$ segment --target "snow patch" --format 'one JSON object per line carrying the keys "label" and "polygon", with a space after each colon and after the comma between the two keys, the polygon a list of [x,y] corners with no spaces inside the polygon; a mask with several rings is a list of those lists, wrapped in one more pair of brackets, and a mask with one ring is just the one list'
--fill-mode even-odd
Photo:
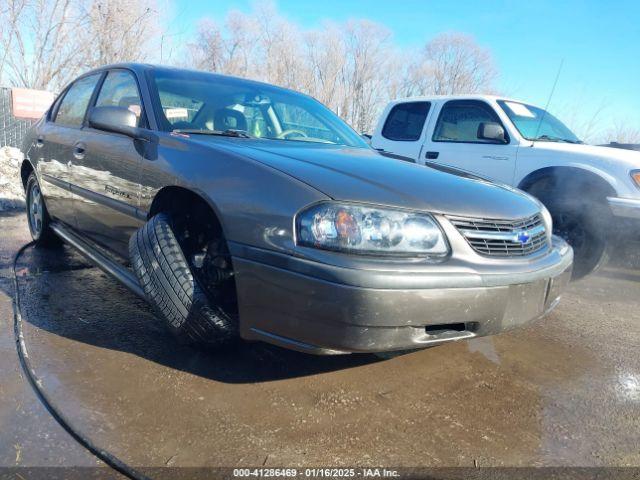
{"label": "snow patch", "polygon": [[0,211],[18,208],[23,208],[25,204],[24,192],[20,175],[20,166],[23,156],[20,150],[16,148],[6,146],[0,148]]}

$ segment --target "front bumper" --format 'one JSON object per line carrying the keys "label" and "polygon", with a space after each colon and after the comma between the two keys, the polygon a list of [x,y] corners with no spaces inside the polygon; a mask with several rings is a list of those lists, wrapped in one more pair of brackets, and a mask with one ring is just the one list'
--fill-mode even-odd
{"label": "front bumper", "polygon": [[414,349],[451,341],[499,333],[519,326],[544,315],[555,306],[571,275],[573,252],[561,239],[554,237],[552,249],[541,258],[525,262],[518,272],[511,268],[504,272],[478,271],[468,268],[445,272],[437,266],[418,273],[388,270],[359,270],[328,265],[235,244],[230,245],[233,257],[240,312],[240,334],[246,340],[260,340],[301,351],[320,354],[355,352],[375,352]]}
{"label": "front bumper", "polygon": [[632,219],[640,219],[640,199],[634,199],[614,197],[608,197],[607,200],[614,216]]}

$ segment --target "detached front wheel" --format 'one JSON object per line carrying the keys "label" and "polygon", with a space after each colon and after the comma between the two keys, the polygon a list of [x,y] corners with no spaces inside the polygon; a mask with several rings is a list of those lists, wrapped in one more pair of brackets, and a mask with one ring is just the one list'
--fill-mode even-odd
{"label": "detached front wheel", "polygon": [[224,307],[229,299],[224,297],[225,290],[209,282],[207,277],[201,274],[200,269],[187,259],[199,255],[200,267],[216,261],[218,252],[209,252],[206,244],[201,252],[185,252],[178,239],[179,232],[174,231],[174,223],[168,214],[160,213],[149,220],[130,240],[129,250],[132,266],[147,297],[174,335],[187,342],[218,347],[230,343],[238,337],[238,327],[237,314]]}

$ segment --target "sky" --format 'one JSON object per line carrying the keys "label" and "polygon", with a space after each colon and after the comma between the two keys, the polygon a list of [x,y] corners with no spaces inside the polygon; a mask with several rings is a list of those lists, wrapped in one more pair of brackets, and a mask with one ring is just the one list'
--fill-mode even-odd
{"label": "sky", "polygon": [[[469,1],[397,0],[393,1],[339,0],[306,1],[302,0],[276,0],[275,4],[279,13],[304,28],[320,27],[324,20],[341,21],[364,18],[382,24],[392,31],[394,43],[404,50],[417,49],[439,33],[455,31],[472,35],[479,44],[491,50],[500,73],[496,88],[503,94],[544,107],[549,99],[556,75],[562,65],[556,89],[549,106],[550,111],[565,121],[578,125],[585,125],[595,119],[600,129],[606,129],[614,122],[623,122],[640,129],[640,0],[603,1],[555,0],[495,0]],[[174,3],[171,23],[179,38],[189,36],[200,18],[208,18],[222,22],[228,11],[235,9],[249,13],[254,1],[181,0]]]}

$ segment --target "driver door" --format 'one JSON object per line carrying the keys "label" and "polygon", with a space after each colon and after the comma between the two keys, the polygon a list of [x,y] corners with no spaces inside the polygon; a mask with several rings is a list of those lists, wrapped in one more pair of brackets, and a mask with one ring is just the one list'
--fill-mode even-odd
{"label": "driver door", "polygon": [[518,146],[515,141],[509,138],[505,130],[505,139],[507,143],[479,138],[479,130],[482,123],[495,123],[505,127],[496,113],[488,103],[480,100],[450,100],[443,104],[439,112],[438,118],[432,135],[427,138],[422,153],[421,163],[435,163],[460,169],[497,182],[512,184],[514,178]]}
{"label": "driver door", "polygon": [[[142,150],[141,142],[121,134],[106,132],[91,128],[86,123],[82,130],[81,154],[75,156],[71,169],[71,186],[74,194],[77,228],[84,235],[124,257],[128,257],[128,239],[144,222],[138,215],[138,209],[141,186]],[[145,125],[141,100],[136,79],[131,71],[120,69],[115,69],[108,72],[98,92],[95,96],[94,106],[114,106],[125,107],[137,114],[139,127]]]}

